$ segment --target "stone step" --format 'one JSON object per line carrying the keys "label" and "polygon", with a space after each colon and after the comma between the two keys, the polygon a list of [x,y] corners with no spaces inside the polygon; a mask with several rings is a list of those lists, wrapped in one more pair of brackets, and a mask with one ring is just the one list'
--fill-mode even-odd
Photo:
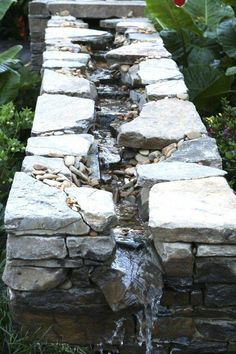
{"label": "stone step", "polygon": [[142,23],[148,24],[146,23],[151,23],[149,19],[144,17],[134,17],[130,18],[112,18],[100,20],[99,25],[101,28],[108,29],[116,29],[117,23],[118,25],[121,21],[124,24],[128,23],[132,25],[134,23],[132,22],[138,23]]}
{"label": "stone step", "polygon": [[66,63],[70,61],[82,63],[87,65],[89,60],[91,59],[91,56],[89,54],[83,53],[72,53],[67,51],[63,51],[50,50],[43,52],[43,59],[44,61],[51,60],[61,60],[66,62]]}
{"label": "stone step", "polygon": [[162,99],[167,97],[170,98],[177,98],[187,100],[188,98],[188,90],[185,84],[184,80],[178,79],[180,80],[175,80],[159,81],[158,83],[150,84],[145,87],[145,95],[148,101],[154,101]]}

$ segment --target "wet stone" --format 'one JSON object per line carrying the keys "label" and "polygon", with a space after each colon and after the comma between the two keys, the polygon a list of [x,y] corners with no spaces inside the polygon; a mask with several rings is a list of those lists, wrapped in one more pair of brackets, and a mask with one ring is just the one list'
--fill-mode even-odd
{"label": "wet stone", "polygon": [[143,221],[147,221],[149,216],[149,198],[150,188],[141,188],[140,192],[139,193],[137,203],[138,201],[138,206],[139,214],[141,218]]}
{"label": "wet stone", "polygon": [[191,163],[177,162],[160,162],[158,163],[142,165],[137,167],[137,178],[138,176],[137,184],[142,187],[151,187],[157,183],[173,181],[182,180],[187,180],[218,176],[223,176],[227,173],[222,170],[210,167],[200,165]]}
{"label": "wet stone", "polygon": [[113,253],[115,249],[116,244],[114,238],[107,236],[100,236],[96,237],[67,237],[67,246],[70,257],[79,257],[93,260],[97,261],[102,262],[109,260]]}
{"label": "wet stone", "polygon": [[[206,129],[201,120],[199,115],[196,110],[195,106],[191,102],[174,99],[165,99],[155,102],[150,102],[145,105],[144,106],[139,116],[132,121],[128,123],[123,124],[120,129],[120,133],[118,137],[118,143],[123,146],[136,148],[153,149],[161,149],[174,142],[177,142],[183,138],[190,131],[197,131],[201,133],[206,133]],[[181,124],[179,124],[179,119],[181,119]]]}
{"label": "wet stone", "polygon": [[65,95],[52,95],[44,94],[38,97],[33,125],[32,129],[32,133],[36,135],[40,135],[47,132],[63,131],[68,129],[77,133],[87,133],[89,129],[94,122],[95,118],[95,105],[93,100],[84,98],[74,97],[69,97]]}
{"label": "wet stone", "polygon": [[236,205],[235,195],[223,177],[211,177],[197,180],[169,182],[167,183],[160,183],[153,186],[150,192],[149,203],[149,226],[153,234],[153,237],[166,242],[174,242],[179,241],[184,242],[211,243],[236,243],[236,221],[235,217]]}
{"label": "wet stone", "polygon": [[155,58],[168,58],[172,55],[163,47],[163,45],[159,43],[153,43],[143,42],[141,43],[133,43],[129,45],[120,47],[116,49],[113,49],[106,54],[106,58],[109,63],[132,64],[138,59],[151,56]]}
{"label": "wet stone", "polygon": [[76,61],[72,61],[66,60],[68,61],[62,60],[45,60],[42,66],[44,70],[45,69],[57,69],[66,68],[75,69],[79,69],[84,71],[86,67],[86,65],[87,64]]}
{"label": "wet stone", "polygon": [[29,138],[26,149],[26,154],[37,155],[55,157],[63,157],[67,155],[78,156],[87,156],[89,152],[93,142],[93,136],[88,134],[79,134],[81,135],[73,134],[65,134],[67,135],[58,136],[36,137]]}
{"label": "wet stone", "polygon": [[58,235],[60,234],[81,235],[89,233],[89,228],[84,222],[80,214],[74,211],[66,205],[66,200],[67,196],[63,191],[46,185],[22,172],[17,172],[14,179],[7,204],[5,214],[5,227],[8,232],[20,235],[24,234],[33,235]]}
{"label": "wet stone", "polygon": [[197,282],[216,283],[236,283],[236,257],[205,257],[203,258],[197,258],[196,263],[196,274],[195,278]]}
{"label": "wet stone", "polygon": [[[70,62],[70,61],[79,63],[86,64],[86,66],[91,58],[92,57],[88,54],[84,53],[73,53],[66,51],[61,51],[52,50],[48,51],[45,51],[43,54],[43,59],[44,61],[51,60],[57,60],[55,61],[61,60],[66,62]],[[75,64],[74,62],[73,65]]]}
{"label": "wet stone", "polygon": [[236,288],[235,284],[207,284],[206,288],[205,297],[205,302],[206,306],[215,308],[215,307],[236,306]]}
{"label": "wet stone", "polygon": [[59,158],[51,158],[40,156],[26,156],[23,161],[22,166],[22,172],[24,172],[28,174],[31,173],[35,165],[40,165],[45,166],[45,168],[52,170],[59,170],[59,172],[68,178],[71,178],[71,172],[65,165],[63,159]]}
{"label": "wet stone", "polygon": [[198,245],[197,248],[197,252],[196,256],[199,257],[234,257],[236,254],[236,246],[234,245]]}
{"label": "wet stone", "polygon": [[236,321],[219,320],[197,319],[196,318],[195,323],[196,327],[201,336],[207,340],[228,341],[233,340],[231,341],[235,340],[236,326]]}
{"label": "wet stone", "polygon": [[145,89],[148,101],[159,100],[165,98],[165,97],[172,98],[176,97],[177,98],[187,100],[188,98],[188,91],[186,86],[183,80],[179,79],[180,80],[169,80],[147,85]]}
{"label": "wet stone", "polygon": [[208,137],[203,137],[200,139],[196,139],[183,142],[179,147],[177,151],[173,152],[172,156],[168,158],[168,161],[179,161],[195,163],[200,163],[209,166],[218,168],[222,168],[222,161],[216,144],[216,140],[212,138]]}
{"label": "wet stone", "polygon": [[157,33],[145,33],[135,32],[132,30],[127,30],[125,33],[126,36],[131,43],[134,42],[138,41],[139,42],[154,42],[160,41],[160,35]]}

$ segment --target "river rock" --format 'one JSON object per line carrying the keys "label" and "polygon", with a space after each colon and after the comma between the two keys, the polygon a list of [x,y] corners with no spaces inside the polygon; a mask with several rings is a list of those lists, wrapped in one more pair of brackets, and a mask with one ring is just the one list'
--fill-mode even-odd
{"label": "river rock", "polygon": [[185,84],[184,80],[178,79],[180,80],[168,80],[157,82],[159,83],[150,84],[145,87],[145,91],[146,95],[148,101],[158,100],[162,99],[166,97],[171,98],[177,98],[187,100],[188,98],[188,90]]}
{"label": "river rock", "polygon": [[140,42],[142,43],[134,43],[114,49],[110,50],[106,55],[106,58],[109,63],[132,64],[138,59],[151,56],[155,58],[169,58],[171,55],[163,46],[162,44],[158,43]]}
{"label": "river rock", "polygon": [[143,165],[137,167],[137,178],[138,176],[137,184],[142,187],[151,187],[156,183],[172,181],[196,179],[217,176],[224,176],[227,172],[223,171],[223,170],[201,165],[192,163],[176,162],[160,162],[156,163]]}
{"label": "river rock", "polygon": [[17,172],[14,179],[7,203],[5,214],[5,228],[9,233],[35,235],[59,235],[57,234],[83,235],[89,233],[89,227],[83,220],[80,213],[73,211],[66,203],[67,196],[64,192],[56,188],[50,187],[22,172]]}
{"label": "river rock", "polygon": [[20,237],[12,235],[9,235],[7,241],[7,259],[24,259],[28,260],[43,259],[51,259],[49,258],[62,259],[67,256],[67,251],[65,241],[62,237],[51,237],[29,236],[22,236]]}
{"label": "river rock", "polygon": [[102,190],[85,187],[78,188],[72,187],[66,189],[66,193],[71,197],[75,198],[80,208],[80,212],[83,217],[84,221],[94,230],[100,232],[109,228],[115,224],[117,220],[113,201],[112,197],[112,193]]}
{"label": "river rock", "polygon": [[186,134],[190,131],[197,131],[202,133],[206,133],[206,129],[201,120],[199,115],[196,110],[195,106],[191,102],[175,99],[165,99],[155,102],[150,102],[145,105],[144,106],[139,116],[132,121],[124,124],[120,128],[120,133],[118,137],[118,143],[123,146],[135,148],[154,149],[161,149],[170,144],[178,141],[185,137]]}
{"label": "river rock", "polygon": [[157,184],[152,187],[149,198],[149,226],[153,234],[153,237],[165,242],[179,242],[216,243],[236,243],[236,220],[235,216],[236,208],[236,199],[233,192],[223,177],[212,177],[195,180],[170,182]]}
{"label": "river rock", "polygon": [[132,66],[129,70],[127,74],[122,76],[123,82],[135,87],[143,86],[151,84],[155,84],[160,81],[167,80],[179,80],[183,78],[183,74],[179,70],[176,63],[171,59],[161,58],[163,59],[148,59],[139,63],[139,64]]}
{"label": "river rock", "polygon": [[207,136],[200,139],[196,139],[183,142],[173,154],[169,157],[167,161],[179,161],[197,163],[217,168],[222,168],[222,160],[219,153],[215,139],[214,139]]}
{"label": "river rock", "polygon": [[[67,75],[50,70],[45,70],[44,72],[41,89],[41,93],[56,94],[66,95],[78,97],[87,98],[95,100],[97,96],[97,92],[95,84],[86,79],[78,77],[72,76]],[[83,106],[80,108],[83,109]],[[68,112],[69,114],[69,109]]]}
{"label": "river rock", "polygon": [[55,157],[63,157],[67,155],[78,156],[86,156],[89,152],[93,142],[93,136],[89,134],[65,134],[67,135],[58,136],[36,137],[29,138],[26,148],[26,154],[37,155]]}
{"label": "river rock", "polygon": [[103,236],[93,237],[89,236],[87,237],[67,237],[66,241],[69,254],[70,257],[79,257],[87,259],[90,259],[101,262],[107,261],[112,255],[115,249],[116,244],[114,239],[110,236]]}
{"label": "river rock", "polygon": [[22,172],[24,172],[28,174],[33,172],[32,171],[35,165],[40,165],[45,166],[46,169],[61,171],[59,172],[68,178],[71,178],[71,172],[65,165],[63,159],[59,158],[51,158],[40,156],[26,156],[23,161],[22,166]]}
{"label": "river rock", "polygon": [[95,118],[95,105],[93,100],[84,98],[74,97],[69,97],[65,95],[52,95],[44,94],[38,97],[36,107],[34,120],[32,130],[32,134],[39,135],[48,132],[63,131],[68,129],[77,133],[87,133],[87,132],[94,122]]}
{"label": "river rock", "polygon": [[51,60],[61,60],[67,62],[71,61],[79,63],[86,64],[86,66],[91,58],[91,57],[89,54],[85,53],[73,53],[66,51],[65,51],[48,50],[43,53],[43,59],[44,61]]}
{"label": "river rock", "polygon": [[3,280],[6,285],[12,289],[20,291],[46,291],[52,289],[56,287],[65,281],[67,273],[67,270],[61,269],[40,268],[34,267],[16,267],[12,266],[10,261],[7,261],[4,271],[3,276]]}

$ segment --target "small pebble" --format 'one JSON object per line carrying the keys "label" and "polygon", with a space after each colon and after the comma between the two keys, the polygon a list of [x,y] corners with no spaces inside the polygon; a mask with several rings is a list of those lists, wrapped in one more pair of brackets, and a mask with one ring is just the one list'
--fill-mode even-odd
{"label": "small pebble", "polygon": [[143,155],[144,156],[148,156],[149,154],[149,150],[139,150],[139,154]]}
{"label": "small pebble", "polygon": [[125,174],[129,175],[130,176],[136,175],[136,168],[134,167],[130,167],[125,169]]}
{"label": "small pebble", "polygon": [[186,135],[189,140],[191,140],[201,138],[201,133],[193,131],[186,134]]}
{"label": "small pebble", "polygon": [[64,283],[59,286],[59,288],[65,290],[69,290],[73,285],[71,281],[70,280],[66,280]]}
{"label": "small pebble", "polygon": [[156,150],[158,151],[152,151],[149,155],[149,160],[152,162],[156,159],[158,158],[159,161],[159,159],[162,155],[160,151]]}
{"label": "small pebble", "polygon": [[89,235],[94,237],[98,235],[98,233],[96,231],[92,230],[89,232]]}
{"label": "small pebble", "polygon": [[75,156],[65,156],[64,158],[64,162],[67,167],[73,166],[75,163]]}
{"label": "small pebble", "polygon": [[61,183],[51,179],[44,179],[43,182],[48,185],[54,187],[60,188],[61,187]]}
{"label": "small pebble", "polygon": [[162,153],[165,157],[169,157],[172,153],[172,152],[176,150],[177,146],[177,144],[175,143],[173,143],[169,145],[162,149]]}
{"label": "small pebble", "polygon": [[149,158],[147,157],[149,156],[144,156],[138,153],[138,154],[135,155],[135,158],[139,164],[146,164],[150,162]]}
{"label": "small pebble", "polygon": [[34,170],[31,172],[35,175],[44,175],[46,172],[46,170]]}
{"label": "small pebble", "polygon": [[34,164],[33,167],[34,170],[47,170],[47,167],[44,165],[38,164]]}

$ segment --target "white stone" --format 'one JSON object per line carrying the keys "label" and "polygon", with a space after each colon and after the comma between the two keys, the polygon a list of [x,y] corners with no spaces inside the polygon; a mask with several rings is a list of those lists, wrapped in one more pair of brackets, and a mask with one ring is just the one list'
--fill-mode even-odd
{"label": "white stone", "polygon": [[85,53],[73,53],[66,51],[61,51],[51,50],[49,51],[45,51],[43,54],[43,59],[44,61],[49,60],[57,60],[70,61],[77,62],[85,64],[88,64],[88,62],[91,58],[91,56],[89,54]]}
{"label": "white stone", "polygon": [[69,178],[71,177],[71,172],[65,165],[63,159],[59,158],[51,158],[40,156],[26,156],[23,161],[22,166],[22,172],[29,173],[27,174],[32,173],[33,167],[33,166],[37,164],[42,165],[46,167],[51,170],[56,170],[61,172],[58,172]]}
{"label": "white stone", "polygon": [[183,99],[188,99],[188,90],[183,80],[179,79],[181,80],[171,80],[163,81],[156,83],[148,85],[145,88],[145,92],[146,96],[149,101],[155,100],[159,100],[166,97],[173,98],[175,97]]}
{"label": "white stone", "polygon": [[75,61],[55,60],[45,60],[42,66],[45,69],[58,69],[65,68],[76,69],[85,70],[86,66],[86,64],[79,62]]}
{"label": "white stone", "polygon": [[149,197],[149,226],[154,237],[161,241],[168,242],[185,242],[208,243],[236,243],[236,197],[223,177],[212,177],[195,180],[170,182],[157,184],[152,187]]}
{"label": "white stone", "polygon": [[117,24],[120,22],[126,23],[126,22],[130,23],[133,22],[140,23],[138,22],[145,23],[150,23],[150,21],[148,18],[142,17],[134,17],[130,18],[110,18],[102,20],[100,20],[100,27],[102,28],[115,29]]}

